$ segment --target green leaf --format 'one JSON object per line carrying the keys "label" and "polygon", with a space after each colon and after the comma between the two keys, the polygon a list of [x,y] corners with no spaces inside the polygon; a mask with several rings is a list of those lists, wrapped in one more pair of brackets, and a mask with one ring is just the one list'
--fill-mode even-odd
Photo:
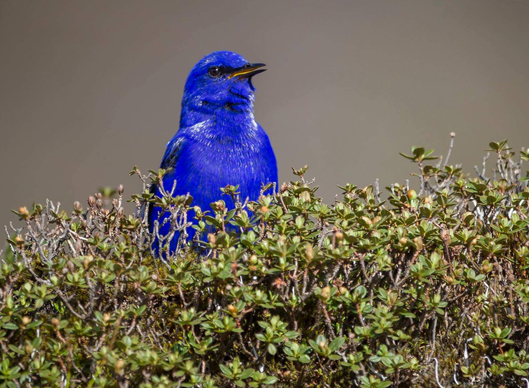
{"label": "green leaf", "polygon": [[18,325],[12,322],[9,322],[5,324],[1,327],[7,330],[18,330]]}
{"label": "green leaf", "polygon": [[290,340],[297,338],[299,335],[299,333],[295,331],[289,331],[285,333],[284,336]]}
{"label": "green leaf", "polygon": [[303,363],[305,364],[310,363],[310,357],[307,355],[303,355],[299,357],[299,362]]}
{"label": "green leaf", "polygon": [[343,337],[336,337],[329,345],[329,349],[333,352],[334,352],[340,348],[345,342],[345,338]]}
{"label": "green leaf", "polygon": [[269,385],[276,383],[278,379],[274,376],[267,376],[265,380],[263,382],[264,384]]}
{"label": "green leaf", "polygon": [[245,379],[249,377],[255,372],[254,369],[250,368],[247,369],[246,369],[240,374],[239,378],[241,379]]}
{"label": "green leaf", "polygon": [[219,365],[221,371],[224,375],[230,379],[233,379],[234,377],[232,372],[231,369],[226,366],[222,364]]}
{"label": "green leaf", "polygon": [[23,350],[18,347],[11,344],[8,345],[8,346],[11,350],[20,355],[24,355],[26,353]]}

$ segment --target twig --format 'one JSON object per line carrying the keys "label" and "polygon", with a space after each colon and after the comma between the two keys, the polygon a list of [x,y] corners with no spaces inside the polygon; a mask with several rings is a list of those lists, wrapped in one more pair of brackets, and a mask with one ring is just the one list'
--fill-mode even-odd
{"label": "twig", "polygon": [[443,167],[447,166],[451,153],[452,150],[454,145],[455,134],[456,133],[452,132],[450,134],[451,137],[449,149],[447,153],[447,155],[443,165]]}

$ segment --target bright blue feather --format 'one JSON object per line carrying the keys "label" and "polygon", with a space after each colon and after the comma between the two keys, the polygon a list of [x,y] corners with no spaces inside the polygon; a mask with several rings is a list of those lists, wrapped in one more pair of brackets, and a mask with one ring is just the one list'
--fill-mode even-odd
{"label": "bright blue feather", "polygon": [[[243,202],[246,198],[257,200],[263,183],[278,183],[276,159],[267,134],[255,120],[253,114],[254,88],[251,82],[251,77],[229,77],[229,72],[250,65],[243,57],[232,52],[222,51],[209,54],[195,65],[186,82],[182,104],[180,128],[168,144],[161,165],[165,169],[169,169],[169,173],[163,178],[164,189],[170,192],[176,180],[175,196],[189,193],[194,198],[192,206],[198,206],[204,211],[211,210],[210,204],[221,198],[220,188],[230,185],[239,185],[240,197]],[[161,211],[160,207],[152,207],[149,216],[150,231],[153,231],[154,221],[158,219],[162,223],[167,214],[160,215]],[[227,73],[220,76],[214,77],[210,74],[212,66],[222,69]],[[222,196],[229,210],[235,206],[229,197]],[[170,226],[168,222],[160,230],[160,236],[169,233]],[[170,251],[174,251],[179,236],[175,235],[171,243]],[[194,236],[194,229],[188,228],[189,240]],[[156,188],[155,195],[160,196],[160,190]],[[190,212],[187,217],[194,218],[194,213]]]}

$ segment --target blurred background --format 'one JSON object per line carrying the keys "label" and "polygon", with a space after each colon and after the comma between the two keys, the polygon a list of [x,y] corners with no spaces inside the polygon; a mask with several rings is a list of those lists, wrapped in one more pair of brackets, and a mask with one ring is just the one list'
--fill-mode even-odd
{"label": "blurred background", "polygon": [[127,174],[137,164],[144,173],[159,166],[166,144],[178,128],[183,85],[191,68],[203,55],[216,50],[238,51],[250,61],[267,63],[269,71],[253,79],[257,90],[255,116],[268,133],[277,154],[281,182],[292,179],[291,168],[309,164],[308,178],[315,177],[322,196],[330,202],[340,190],[335,185],[349,183],[365,186],[379,178],[382,187],[407,179],[414,166],[397,154],[417,144],[436,149],[436,154],[446,154],[452,130],[457,134],[450,162],[461,163],[470,174],[490,142],[507,139],[514,148],[529,147],[529,0],[399,1],[378,0],[352,1],[148,1],[118,0],[108,1],[0,0],[0,182],[0,226],[17,218],[9,210],[50,198],[70,210],[74,199],[86,204],[86,198],[100,187],[124,184],[126,197],[141,190],[140,180]]}

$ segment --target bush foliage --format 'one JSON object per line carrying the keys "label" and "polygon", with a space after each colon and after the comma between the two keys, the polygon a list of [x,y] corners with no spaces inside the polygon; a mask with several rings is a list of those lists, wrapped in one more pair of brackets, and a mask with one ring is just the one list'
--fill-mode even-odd
{"label": "bush foliage", "polygon": [[[185,214],[191,202],[189,197],[153,199],[148,189],[149,180],[158,181],[164,172],[158,171],[145,176],[135,169],[144,183],[144,193],[131,197],[137,208],[136,215],[126,215],[122,207],[123,190],[104,190],[88,200],[86,209],[76,202],[70,212],[51,202],[15,212],[24,222],[24,228],[11,230],[8,247],[0,260],[0,387],[70,386],[97,387],[376,387],[525,386],[524,377],[529,373],[529,280],[529,190],[522,163],[529,155],[522,150],[519,161],[505,142],[489,144],[497,160],[492,169],[478,168],[475,179],[463,173],[462,168],[437,161],[430,150],[415,146],[406,157],[417,164],[420,190],[411,190],[406,183],[387,186],[387,200],[383,200],[377,185],[360,188],[350,184],[343,186],[343,198],[329,205],[315,195],[317,188],[305,180],[306,167],[294,172],[298,179],[280,187],[277,194],[239,205],[235,211],[226,211],[222,199],[198,213],[200,230],[215,230],[200,241],[185,245],[165,261],[152,258],[151,245],[155,238],[148,233],[142,211],[147,202],[155,202],[173,212],[173,228],[182,229],[186,224]],[[240,229],[238,236],[224,233],[226,224]],[[223,188],[224,195],[237,196],[236,187]]]}

